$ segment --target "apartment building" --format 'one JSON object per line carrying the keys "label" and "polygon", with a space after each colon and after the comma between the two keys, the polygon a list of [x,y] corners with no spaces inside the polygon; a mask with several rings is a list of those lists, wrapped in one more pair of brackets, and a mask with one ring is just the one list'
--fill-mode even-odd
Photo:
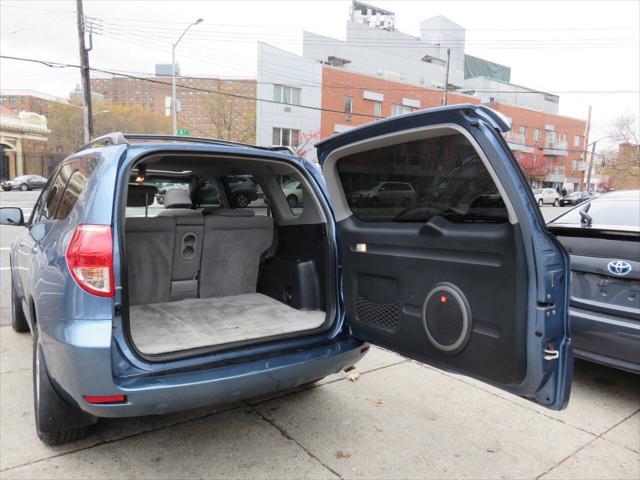
{"label": "apartment building", "polygon": [[[191,136],[206,136],[228,140],[255,143],[256,115],[256,79],[228,79],[212,77],[196,77],[180,76],[176,80],[178,108],[177,122],[179,130],[186,130]],[[126,105],[132,105],[164,113],[170,115],[171,97],[172,93],[171,78],[166,76],[164,66],[159,65],[155,76],[142,78],[110,77],[91,79],[91,89],[104,96],[105,102]]]}
{"label": "apartment building", "polygon": [[583,181],[583,176],[587,166],[584,161],[586,121],[574,118],[497,102],[489,102],[488,106],[502,113],[510,119],[513,128],[504,137],[533,187],[542,187],[565,188],[569,191],[578,190]]}
{"label": "apartment building", "polygon": [[[335,67],[323,66],[322,73],[322,108],[320,136],[323,138],[378,119],[442,105],[444,98],[444,91],[419,86],[405,82],[397,82],[377,77],[343,70]],[[448,104],[466,103],[479,104],[480,100],[476,97],[460,94],[448,93]]]}

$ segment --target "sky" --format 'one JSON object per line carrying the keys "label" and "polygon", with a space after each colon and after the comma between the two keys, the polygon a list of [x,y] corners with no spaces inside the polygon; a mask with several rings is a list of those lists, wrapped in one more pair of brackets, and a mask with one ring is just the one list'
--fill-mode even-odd
{"label": "sky", "polygon": [[[560,94],[560,114],[586,119],[589,105],[593,108],[592,139],[608,135],[614,118],[626,113],[640,117],[640,1],[383,1],[369,0],[370,4],[395,12],[397,29],[418,36],[420,20],[442,14],[466,29],[466,53],[510,66],[512,82],[532,88]],[[92,67],[139,73],[153,73],[155,63],[171,63],[171,44],[188,24],[201,17],[204,21],[189,31],[178,47],[176,56],[183,75],[199,75],[255,78],[258,39],[297,54],[302,54],[302,31],[306,30],[340,39],[345,38],[350,1],[145,1],[108,1],[84,0],[84,14],[93,19],[94,31],[90,62]],[[54,1],[0,0],[0,54],[76,64],[79,60],[74,0]],[[41,65],[0,59],[0,89],[29,89],[64,97],[80,82],[78,69],[54,69]]]}

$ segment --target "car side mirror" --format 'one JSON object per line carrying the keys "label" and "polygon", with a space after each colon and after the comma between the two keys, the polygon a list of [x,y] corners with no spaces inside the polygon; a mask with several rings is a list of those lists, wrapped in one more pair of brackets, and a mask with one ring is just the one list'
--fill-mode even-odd
{"label": "car side mirror", "polygon": [[24,226],[24,216],[21,208],[13,207],[0,207],[0,225],[19,226]]}

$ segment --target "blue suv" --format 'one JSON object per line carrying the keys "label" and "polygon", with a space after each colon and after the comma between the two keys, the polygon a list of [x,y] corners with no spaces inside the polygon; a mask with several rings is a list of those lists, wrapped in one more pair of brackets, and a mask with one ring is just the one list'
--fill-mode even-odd
{"label": "blue suv", "polygon": [[[331,137],[316,145],[322,170],[282,149],[251,146],[208,139],[112,134],[95,140],[61,163],[49,180],[27,222],[18,208],[1,208],[0,223],[27,227],[11,248],[13,329],[33,335],[34,408],[38,435],[48,445],[80,439],[98,418],[159,414],[246,398],[302,385],[356,365],[372,343],[435,367],[466,374],[552,409],[563,409],[569,398],[573,361],[567,317],[568,256],[544,223],[528,184],[501,135],[510,128],[503,116],[483,106],[459,105],[421,111],[376,122]],[[415,193],[407,202],[357,202],[355,193],[381,181],[410,185]],[[230,184],[238,175],[255,182],[261,195],[238,204]],[[304,201],[291,206],[282,188],[294,181],[300,184]]]}

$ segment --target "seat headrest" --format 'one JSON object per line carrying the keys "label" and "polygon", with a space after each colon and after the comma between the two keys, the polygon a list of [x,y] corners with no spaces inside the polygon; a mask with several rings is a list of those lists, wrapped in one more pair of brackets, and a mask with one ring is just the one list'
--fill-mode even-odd
{"label": "seat headrest", "polygon": [[155,196],[158,192],[158,189],[152,185],[129,184],[128,189],[127,202],[127,206],[134,207],[144,207],[150,205],[154,202]]}
{"label": "seat headrest", "polygon": [[255,216],[255,212],[250,209],[229,209],[219,208],[210,212],[210,214],[215,216],[236,217],[251,217]]}
{"label": "seat headrest", "polygon": [[167,190],[164,196],[164,207],[168,209],[173,208],[192,208],[192,202],[187,191],[179,188],[175,188],[173,189]]}

